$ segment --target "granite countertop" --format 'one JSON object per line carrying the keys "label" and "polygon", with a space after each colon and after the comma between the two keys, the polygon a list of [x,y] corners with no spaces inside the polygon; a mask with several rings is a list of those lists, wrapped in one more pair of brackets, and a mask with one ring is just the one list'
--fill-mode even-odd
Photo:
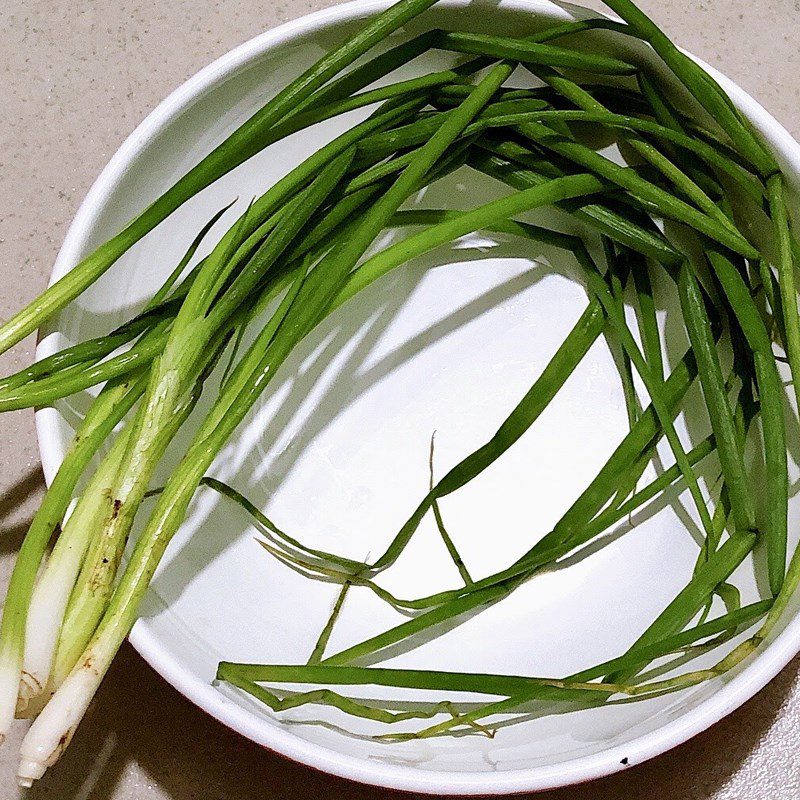
{"label": "granite countertop", "polygon": [[[0,117],[0,318],[6,318],[43,289],[68,224],[91,183],[126,136],[168,92],[214,58],[272,26],[330,4],[329,0],[169,0],[4,0],[0,5],[0,96],[4,113]],[[387,793],[332,778],[266,752],[207,717],[160,679],[127,644],[121,651],[66,756],[27,797],[66,800],[190,800],[237,800],[252,797],[324,797],[372,799]],[[537,795],[540,800],[630,799],[777,800],[800,797],[800,656],[757,696],[721,723],[670,753],[612,777],[575,788]],[[800,0],[639,0],[676,40],[726,73],[748,90],[797,137],[800,133]],[[43,487],[31,411],[0,415],[0,582],[5,587],[12,560]],[[23,797],[13,779],[21,730],[15,730],[0,752],[0,799]],[[34,344],[29,340],[1,360],[2,371],[27,364]]]}

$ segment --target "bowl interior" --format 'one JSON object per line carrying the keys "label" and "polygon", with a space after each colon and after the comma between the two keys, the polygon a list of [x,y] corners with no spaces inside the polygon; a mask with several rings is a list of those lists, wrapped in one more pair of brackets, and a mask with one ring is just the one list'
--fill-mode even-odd
{"label": "bowl interior", "polygon": [[[283,529],[313,546],[359,559],[377,556],[428,489],[430,437],[436,432],[434,468],[437,477],[488,439],[545,366],[587,304],[586,293],[574,263],[563,254],[530,242],[480,234],[469,236],[394,271],[329,318],[279,371],[255,411],[220,456],[212,473],[243,491]],[[276,562],[257,544],[258,534],[238,507],[202,489],[154,580],[133,638],[150,662],[200,705],[256,740],[310,763],[364,780],[439,791],[540,788],[580,776],[575,764],[595,764],[595,773],[644,757],[647,738],[700,712],[736,675],[658,699],[591,709],[533,706],[490,739],[480,735],[402,743],[375,742],[380,726],[313,705],[277,716],[248,697],[212,682],[218,660],[297,664],[306,661],[331,611],[339,587],[309,580]],[[697,556],[695,513],[687,496],[674,493],[563,565],[535,577],[506,600],[462,621],[440,638],[390,652],[382,663],[409,667],[562,676],[623,652],[687,581]],[[473,576],[479,577],[505,566],[543,536],[595,474],[627,431],[626,412],[613,352],[601,338],[534,426],[496,465],[440,504],[446,524]],[[116,231],[296,74],[358,27],[367,5],[334,9],[281,35],[262,37],[171,103],[169,116],[142,134],[104,178],[69,238],[58,268],[62,271]],[[331,138],[367,114],[357,112],[302,132],[269,148],[189,202],[128,254],[53,323],[39,352],[104,333],[132,314],[178,261],[196,232],[215,211],[238,198],[201,249],[201,255],[250,200]],[[479,5],[450,2],[437,7],[385,43],[386,48],[426,26],[525,34],[568,12],[546,2]],[[414,597],[459,584],[433,520],[427,517],[410,547],[381,583],[402,597]],[[364,588],[351,591],[327,649],[330,654],[404,620]],[[501,185],[464,168],[413,198],[417,207],[469,208],[505,192]],[[88,394],[40,413],[43,457],[50,473],[65,449]],[[665,307],[658,309],[672,363],[686,347],[668,281],[662,278]],[[765,578],[748,559],[733,576],[745,603],[756,598]],[[394,74],[399,79],[453,64],[448,54],[430,53]],[[708,432],[701,412],[678,421],[687,440],[698,441]],[[544,210],[528,218],[564,230],[578,230],[570,217]],[[196,422],[190,422],[166,460],[160,480],[169,473]],[[366,688],[360,697],[390,697],[403,707],[409,694]],[[701,470],[712,485],[719,465],[708,458]],[[591,37],[608,50],[623,47],[617,38]],[[513,78],[519,86],[532,84],[520,69]],[[792,502],[792,524],[800,514]]]}

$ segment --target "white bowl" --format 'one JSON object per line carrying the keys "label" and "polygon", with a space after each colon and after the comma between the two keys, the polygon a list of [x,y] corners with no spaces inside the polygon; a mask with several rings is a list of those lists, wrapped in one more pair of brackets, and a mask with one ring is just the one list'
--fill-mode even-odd
{"label": "white bowl", "polygon": [[[304,539],[358,558],[378,553],[427,488],[427,442],[437,428],[437,473],[484,441],[546,363],[581,311],[586,299],[567,262],[546,263],[531,245],[472,237],[401,269],[341,311],[284,369],[255,415],[222,455],[214,472],[246,490],[279,523]],[[290,758],[334,774],[381,786],[441,794],[506,793],[549,788],[598,777],[654,757],[713,724],[752,696],[800,650],[798,601],[788,609],[772,640],[738,670],[710,683],[656,700],[567,713],[539,709],[529,721],[501,729],[495,738],[469,737],[386,744],[362,736],[373,729],[326,710],[304,709],[277,717],[255,702],[212,681],[218,659],[289,663],[305,661],[329,612],[337,587],[309,582],[276,564],[262,551],[241,512],[203,490],[149,591],[130,640],[151,665],[189,699],[234,730]],[[607,546],[567,568],[538,576],[508,599],[465,622],[446,636],[394,658],[393,663],[420,667],[562,675],[622,652],[688,579],[697,549],[674,505],[668,505]],[[94,184],[69,230],[53,273],[54,281],[149,202],[287,81],[389,2],[362,0],[324,10],[265,33],[216,61],[170,95],[129,137]],[[542,534],[597,470],[626,430],[624,406],[608,347],[598,342],[536,425],[496,466],[442,505],[452,534],[475,573],[483,574],[508,562]],[[39,346],[40,358],[69,342],[105,331],[130,313],[171,268],[204,220],[236,195],[240,206],[359,115],[318,126],[270,148],[185,205],[54,321]],[[498,4],[445,0],[407,27],[412,32],[435,25],[523,35],[550,20],[587,12],[541,0],[504,0]],[[432,526],[426,525],[418,540],[389,576],[389,585],[408,597],[456,580]],[[331,643],[331,652],[396,623],[398,617],[364,591],[353,591]],[[800,146],[742,89],[714,74],[771,145],[792,181],[800,176]],[[83,396],[36,414],[41,455],[48,482],[63,457]],[[472,206],[499,190],[492,182],[459,175],[428,191],[421,203]],[[756,572],[748,561],[735,573],[746,601],[755,598]],[[401,71],[404,77],[449,61],[445,54],[432,54]],[[323,358],[334,345],[344,348],[329,365]],[[796,543],[798,508],[793,504],[791,532]]]}

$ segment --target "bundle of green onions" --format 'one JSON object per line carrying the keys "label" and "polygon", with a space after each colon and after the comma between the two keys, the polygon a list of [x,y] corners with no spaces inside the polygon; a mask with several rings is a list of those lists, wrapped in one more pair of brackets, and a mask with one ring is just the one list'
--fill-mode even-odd
{"label": "bundle of green onions", "polygon": [[[16,714],[35,718],[22,745],[19,780],[30,786],[63,752],[125,636],[162,555],[201,484],[223,493],[250,511],[265,534],[263,546],[277,559],[311,578],[341,583],[340,598],[306,665],[220,664],[218,677],[278,711],[314,702],[387,724],[416,717],[432,719],[423,730],[393,734],[398,739],[492,730],[490,720],[539,699],[602,703],[612,696],[651,697],[711,679],[741,662],[771,632],[800,579],[800,555],[787,562],[788,479],[785,413],[795,413],[780,373],[786,361],[796,393],[800,383],[800,332],[794,270],[800,251],[791,230],[784,178],[769,152],[712,78],[674,46],[630,0],[606,0],[623,21],[592,19],[561,22],[523,39],[430,30],[368,60],[360,58],[435,1],[399,0],[292,82],[122,230],[0,328],[0,352],[12,347],[91,285],[127,251],[191,197],[269,145],[317,123],[360,107],[375,106],[372,115],[326,144],[252,202],[205,257],[193,264],[195,252],[222,212],[206,224],[173,272],[138,315],[106,336],[76,344],[0,381],[0,410],[40,407],[102,383],[32,523],[13,571],[0,626],[0,734],[5,735]],[[479,229],[571,251],[586,283],[588,306],[553,358],[489,441],[436,481],[379,557],[367,564],[313,548],[284,533],[234,489],[205,475],[292,350],[332,311],[398,265]],[[689,582],[625,654],[577,674],[551,678],[362,667],[353,662],[386,650],[506,597],[539,571],[576,551],[676,484],[687,487],[703,528],[704,542]],[[556,524],[520,558],[497,573],[473,579],[442,523],[437,503],[488,468],[528,430],[601,335],[617,349],[631,428],[596,477]],[[380,586],[376,578],[395,563],[430,511],[464,582],[426,597],[399,598]],[[349,587],[371,591],[409,616],[406,622],[326,658],[328,639]],[[468,211],[400,209],[419,190],[457,169],[478,171],[508,186],[507,195]],[[154,504],[124,568],[119,566],[133,523],[167,447],[194,411],[208,378],[228,352],[228,367],[205,417],[193,419],[193,436]],[[498,699],[465,712],[446,699],[420,712],[399,712],[358,701],[328,687],[363,684],[495,695]],[[646,41],[694,98],[677,108],[660,80],[644,66],[579,49],[583,32],[598,29]],[[664,358],[651,277],[661,269],[677,286],[689,348],[671,369]],[[707,651],[746,631],[762,616],[762,626],[709,667],[652,682],[640,676],[646,665],[676,651]],[[742,608],[728,578],[761,540],[770,597]],[[713,435],[687,451],[674,425],[694,378],[698,378]],[[431,48],[462,54],[448,70],[367,89]],[[516,219],[527,211],[553,205],[576,218],[583,235],[566,235]],[[713,454],[719,465],[721,490],[712,510],[694,467]],[[766,466],[764,512],[757,511],[745,455],[745,443]],[[675,463],[642,489],[637,487],[663,436]],[[629,160],[619,164],[588,144],[587,130],[613,136]],[[413,226],[414,232],[367,258],[367,252],[385,229]],[[508,88],[507,81],[519,70],[536,77],[536,88]],[[638,309],[638,336],[631,330],[624,311],[628,289]],[[643,408],[633,387],[634,370],[646,388],[650,404]],[[725,615],[707,619],[715,595],[725,601]],[[273,688],[286,683],[317,687],[297,694]],[[733,348],[731,368],[719,356],[723,339]],[[589,240],[602,242],[605,258],[592,258]],[[256,333],[252,344],[240,353],[245,330]]]}

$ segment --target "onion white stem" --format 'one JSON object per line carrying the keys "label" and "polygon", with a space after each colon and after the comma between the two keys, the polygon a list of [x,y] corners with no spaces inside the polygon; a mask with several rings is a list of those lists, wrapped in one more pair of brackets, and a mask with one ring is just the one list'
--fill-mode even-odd
{"label": "onion white stem", "polygon": [[23,710],[31,700],[48,689],[58,685],[57,676],[52,674],[56,650],[68,603],[86,554],[93,537],[100,528],[110,506],[112,490],[130,434],[130,426],[119,434],[91,478],[62,531],[33,595],[27,621],[23,672],[20,684],[18,711]]}
{"label": "onion white stem", "polygon": [[70,449],[66,455],[32,522],[21,549],[11,577],[0,626],[0,743],[4,739],[15,715],[25,648],[25,636],[28,611],[43,558],[51,537],[61,523],[69,507],[75,486],[97,450],[141,395],[144,385],[142,377],[134,374],[130,379],[107,386],[92,404],[74,437]]}

